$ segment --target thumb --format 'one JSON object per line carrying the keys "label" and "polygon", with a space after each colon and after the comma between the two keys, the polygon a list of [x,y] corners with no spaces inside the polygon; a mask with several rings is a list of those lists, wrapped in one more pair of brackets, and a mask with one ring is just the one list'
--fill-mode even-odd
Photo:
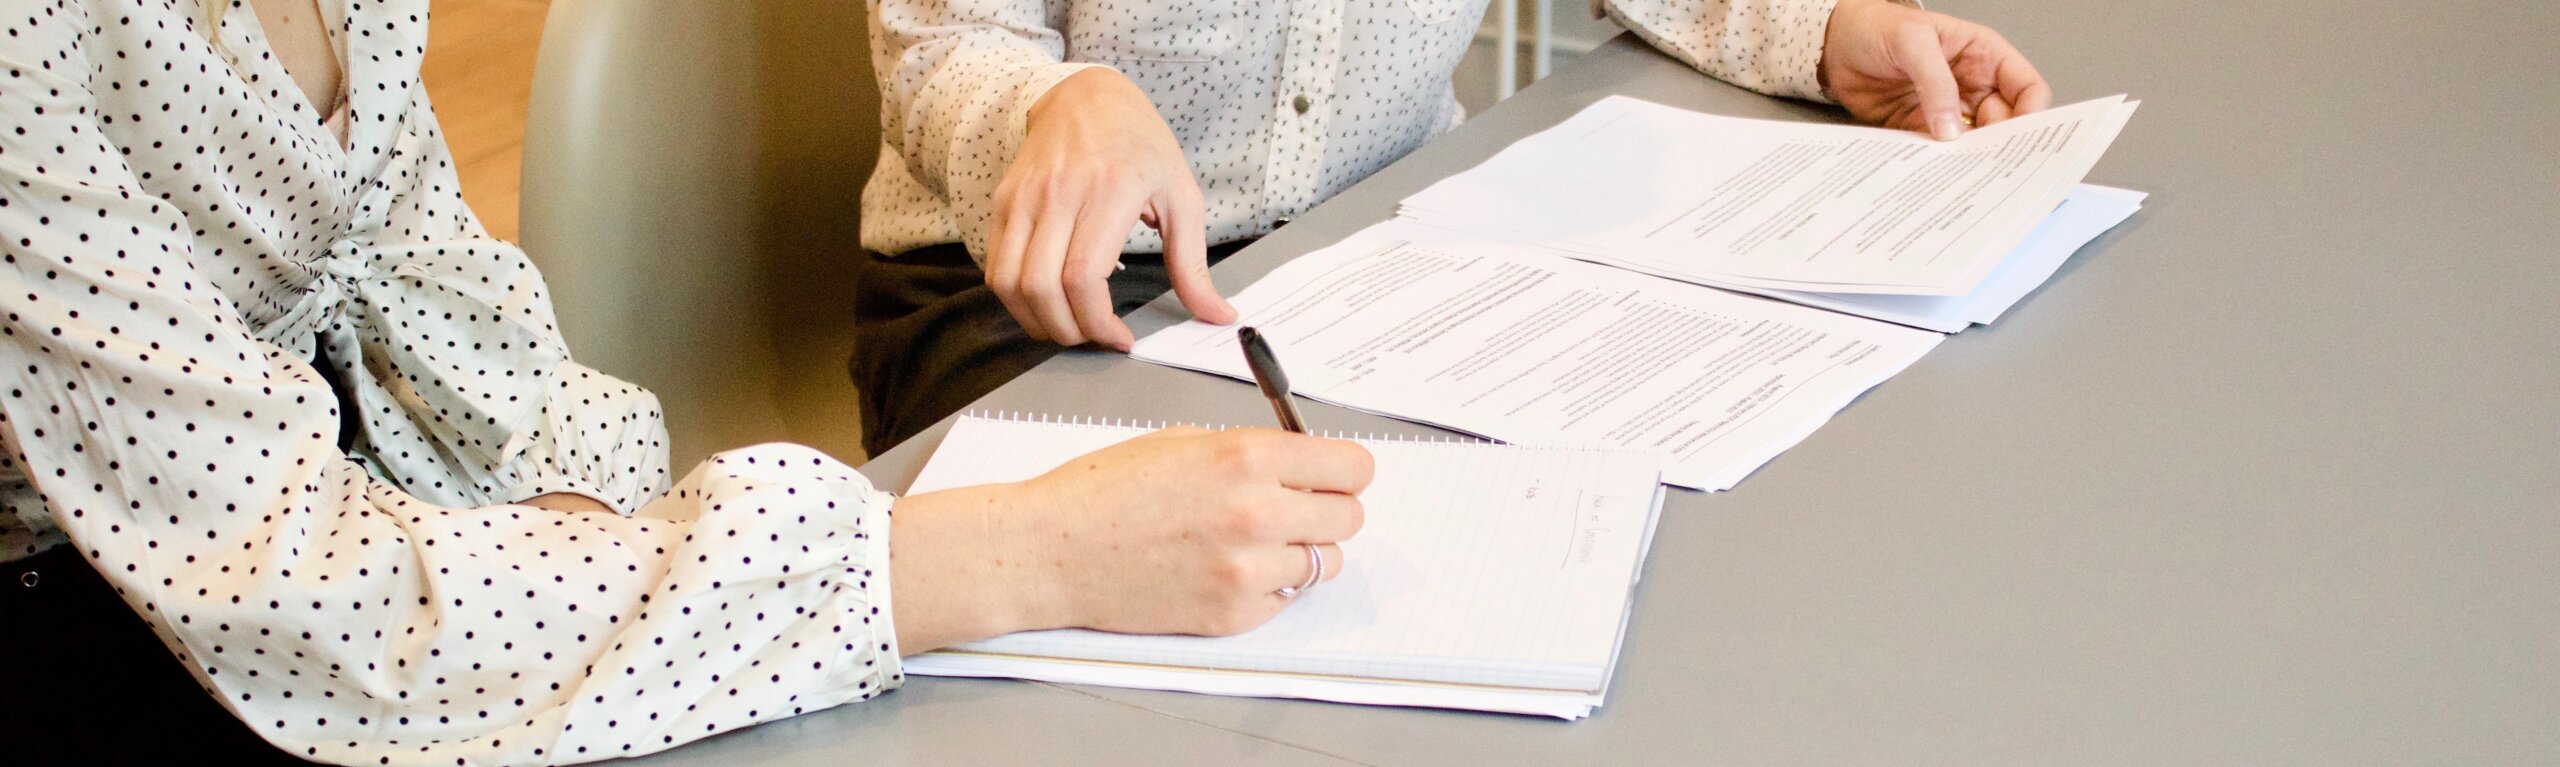
{"label": "thumb", "polygon": [[1196,193],[1174,196],[1167,215],[1159,217],[1159,231],[1164,244],[1165,262],[1173,289],[1181,303],[1199,319],[1217,324],[1227,324],[1237,320],[1237,312],[1218,292],[1210,277],[1207,265],[1204,224],[1204,203]]}
{"label": "thumb", "polygon": [[1958,86],[1942,47],[1936,25],[1928,20],[1916,20],[1902,24],[1896,36],[1895,57],[1898,67],[1912,83],[1920,113],[1921,123],[1929,134],[1938,140],[1952,140],[1961,134],[1964,105]]}

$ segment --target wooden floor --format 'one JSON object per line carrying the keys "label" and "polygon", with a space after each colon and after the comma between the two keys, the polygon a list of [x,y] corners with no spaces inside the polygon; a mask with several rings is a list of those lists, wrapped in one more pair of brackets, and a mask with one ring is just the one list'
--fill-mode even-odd
{"label": "wooden floor", "polygon": [[549,0],[434,0],[427,49],[422,75],[457,163],[464,197],[494,237],[511,241],[517,240],[522,141],[532,73]]}

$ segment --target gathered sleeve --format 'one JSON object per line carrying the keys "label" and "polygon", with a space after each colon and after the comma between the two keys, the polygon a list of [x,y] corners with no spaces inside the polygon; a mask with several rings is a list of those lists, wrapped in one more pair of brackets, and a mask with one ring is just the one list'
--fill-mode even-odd
{"label": "gathered sleeve", "polygon": [[1056,11],[1065,5],[1039,0],[870,0],[870,48],[881,85],[883,135],[890,154],[924,190],[941,196],[950,209],[954,225],[973,257],[984,261],[994,193],[1019,149],[1030,108],[1056,84],[1079,71],[1104,65],[1065,62],[1066,49]]}
{"label": "gathered sleeve", "polygon": [[1654,47],[1711,76],[1764,94],[1828,102],[1818,78],[1828,20],[1838,0],[1594,0],[1595,7]]}
{"label": "gathered sleeve", "polygon": [[267,740],[301,757],[346,764],[560,763],[648,753],[720,732],[877,695],[901,681],[888,595],[889,498],[841,463],[803,447],[763,446],[720,454],[629,515],[559,513],[510,504],[470,508],[431,503],[372,474],[337,448],[338,398],[307,361],[256,335],[198,271],[190,226],[173,205],[147,191],[103,132],[75,20],[48,17],[12,25],[0,67],[0,257],[0,441],[56,523],[220,701]]}

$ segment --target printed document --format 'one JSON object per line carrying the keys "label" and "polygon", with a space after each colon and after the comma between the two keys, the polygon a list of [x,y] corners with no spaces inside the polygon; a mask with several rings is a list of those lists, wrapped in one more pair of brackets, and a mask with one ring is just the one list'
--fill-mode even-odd
{"label": "printed document", "polygon": [[[1817,429],[1860,394],[1903,370],[1945,338],[1937,333],[1658,278],[1405,221],[1389,221],[1283,265],[1233,298],[1243,324],[1254,325],[1272,342],[1297,392],[1319,400],[1519,444],[1593,446],[1646,450],[1664,457],[1663,482],[1708,490],[1724,490]],[[1194,321],[1151,334],[1131,352],[1139,360],[1251,379],[1231,327]]]}
{"label": "printed document", "polygon": [[1773,297],[1790,302],[1948,333],[1960,332],[1974,325],[1989,325],[2051,278],[2074,253],[2139,210],[2146,193],[2082,183],[2013,250],[1972,293],[1962,296],[1931,296],[1852,293],[1832,294],[1728,286],[1735,290]]}
{"label": "printed document", "polygon": [[1474,169],[1449,177],[1404,201],[1402,216],[1457,230],[1511,239],[1614,265],[1703,284],[1768,290],[1944,296],[1969,295],[2089,171],[2137,106],[2118,96],[2064,106],[1977,129],[1947,143],[1899,129],[1725,118],[1613,95],[1557,126],[1521,140]]}

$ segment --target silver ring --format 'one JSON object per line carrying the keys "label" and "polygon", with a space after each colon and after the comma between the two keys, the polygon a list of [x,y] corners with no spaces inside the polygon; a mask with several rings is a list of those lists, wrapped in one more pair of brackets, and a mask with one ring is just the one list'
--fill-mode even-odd
{"label": "silver ring", "polygon": [[1322,580],[1324,563],[1320,548],[1313,544],[1298,544],[1305,548],[1309,555],[1310,573],[1304,582],[1296,586],[1285,587],[1275,590],[1276,594],[1285,599],[1292,599],[1313,588]]}

